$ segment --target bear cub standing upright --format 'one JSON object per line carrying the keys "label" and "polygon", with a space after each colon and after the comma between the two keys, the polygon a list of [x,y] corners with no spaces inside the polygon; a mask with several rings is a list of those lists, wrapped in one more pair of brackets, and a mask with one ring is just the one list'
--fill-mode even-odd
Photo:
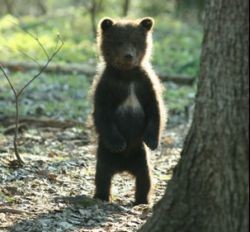
{"label": "bear cub standing upright", "polygon": [[113,175],[119,172],[127,171],[135,176],[136,182],[135,204],[145,204],[149,203],[150,192],[151,188],[151,178],[147,155],[148,151],[148,147],[152,150],[156,149],[159,143],[160,135],[165,123],[165,112],[161,94],[162,92],[160,83],[150,64],[150,56],[152,44],[152,28],[154,23],[152,18],[146,18],[139,20],[119,20],[115,21],[109,18],[105,18],[100,22],[98,38],[98,44],[100,49],[102,61],[93,85],[94,97],[94,110],[93,115],[95,127],[98,135],[98,141],[97,158],[95,182],[96,188],[94,197],[102,200],[109,201],[110,197],[111,182]]}

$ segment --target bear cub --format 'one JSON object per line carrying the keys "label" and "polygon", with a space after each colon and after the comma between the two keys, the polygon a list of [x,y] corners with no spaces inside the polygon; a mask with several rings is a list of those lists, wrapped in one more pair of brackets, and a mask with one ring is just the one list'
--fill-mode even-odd
{"label": "bear cub", "polygon": [[98,138],[97,159],[95,181],[96,188],[94,197],[102,200],[109,201],[110,197],[111,181],[114,174],[125,171],[131,173],[135,178],[136,185],[135,200],[135,204],[148,204],[150,199],[151,181],[150,169],[148,161],[148,156],[149,148],[152,150],[156,149],[159,143],[161,132],[165,124],[165,112],[162,97],[162,92],[161,85],[158,78],[150,65],[150,59],[152,43],[152,29],[154,22],[152,18],[144,18],[140,20],[113,20],[109,18],[105,18],[100,22],[98,34],[98,43],[101,55],[100,54],[101,61],[93,85],[94,107],[93,118]]}

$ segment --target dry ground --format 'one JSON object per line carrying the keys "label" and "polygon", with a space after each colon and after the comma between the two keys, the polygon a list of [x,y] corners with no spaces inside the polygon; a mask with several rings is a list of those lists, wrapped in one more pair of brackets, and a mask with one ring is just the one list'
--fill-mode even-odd
{"label": "dry ground", "polygon": [[[92,134],[77,128],[63,129],[41,128],[31,128],[23,133],[20,148],[21,154],[27,164],[22,168],[14,168],[10,161],[13,157],[12,146],[12,135],[6,135],[0,134],[0,232],[27,232],[96,231],[113,231],[128,232],[137,231],[152,213],[152,206],[142,205],[133,207],[134,183],[132,177],[125,173],[117,176],[113,179],[112,198],[112,203],[104,203],[92,199],[94,188],[95,158],[95,144],[91,138]],[[155,152],[150,155],[152,164],[154,184],[153,205],[164,195],[167,182],[170,178],[172,171],[178,160],[184,137],[187,131],[187,124],[166,130],[161,147]]]}

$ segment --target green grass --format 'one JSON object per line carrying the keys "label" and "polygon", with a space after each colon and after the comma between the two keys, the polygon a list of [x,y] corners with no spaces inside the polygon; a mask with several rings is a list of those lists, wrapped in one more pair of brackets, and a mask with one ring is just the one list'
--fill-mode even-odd
{"label": "green grass", "polygon": [[[0,60],[7,61],[17,60],[33,62],[19,51],[25,52],[40,62],[45,61],[46,57],[36,41],[19,27],[23,27],[31,33],[37,36],[50,54],[54,51],[57,41],[58,32],[65,43],[63,48],[53,61],[63,63],[85,63],[94,66],[97,60],[97,51],[95,41],[92,36],[88,16],[82,14],[80,10],[70,8],[66,11],[67,17],[54,17],[45,21],[43,17],[37,18],[30,16],[26,16],[22,18],[21,23],[17,18],[8,15],[0,18]],[[42,74],[27,90],[22,98],[21,105],[21,115],[44,115],[67,119],[75,119],[85,120],[86,116],[91,110],[91,104],[88,94],[90,83],[84,75],[68,75]],[[155,18],[154,41],[154,51],[152,59],[153,64],[156,70],[162,73],[198,76],[199,68],[199,61],[202,33],[201,27],[197,24],[184,22],[179,20],[172,15],[167,15],[161,14]],[[178,87],[170,85],[165,93],[165,97],[170,111],[183,111],[187,105],[192,103],[195,92],[195,87],[188,87],[186,86]],[[14,115],[15,109],[13,102],[13,96],[8,85],[6,80],[2,80],[4,77],[0,74],[0,114],[9,115]],[[26,73],[15,73],[11,74],[11,78],[15,86],[19,88],[32,78],[34,71]]]}
{"label": "green grass", "polygon": [[[34,18],[30,16],[22,17],[22,25],[17,19],[12,16],[6,16],[0,19],[0,60],[29,60],[20,51],[20,50],[28,54],[38,60],[45,60],[46,58],[42,50],[38,45],[36,41],[19,28],[23,27],[31,33],[37,36],[50,54],[54,51],[57,41],[57,36],[59,33],[64,43],[64,47],[56,57],[54,61],[63,63],[67,62],[76,63],[89,63],[93,65],[97,59],[97,51],[96,44],[91,33],[88,17],[82,15],[79,11],[75,10],[75,14],[68,17],[56,17],[43,23],[38,23],[43,19]],[[199,61],[202,33],[201,27],[196,24],[187,24],[170,15],[162,15],[155,18],[154,43],[153,64],[159,71],[172,74],[183,74],[197,76],[199,69]]]}
{"label": "green grass", "polygon": [[192,104],[194,101],[194,99],[196,91],[196,87],[192,86],[176,86],[173,88],[167,88],[164,94],[164,98],[168,107],[169,111],[173,113],[183,112],[185,109],[185,107],[192,105]]}
{"label": "green grass", "polygon": [[[90,104],[89,92],[90,84],[84,75],[52,75],[42,74],[38,79],[33,82],[21,98],[21,104],[20,111],[21,115],[36,115],[38,116],[43,115],[66,119],[85,120],[90,110]],[[4,99],[0,103],[0,113],[7,115],[14,115],[15,109],[13,102],[13,94],[7,86],[7,80],[0,83],[0,99]],[[16,73],[11,75],[12,80],[17,89],[29,80],[35,73]]]}
{"label": "green grass", "polygon": [[[90,89],[91,83],[84,75],[60,75],[42,74],[38,79],[31,84],[21,99],[21,104],[20,111],[21,115],[49,116],[64,119],[72,119],[84,121],[91,111],[91,106]],[[164,93],[164,98],[170,112],[183,112],[185,108],[193,103],[196,88],[192,86],[179,86],[167,84],[166,90]],[[9,115],[14,115],[15,111],[15,107],[13,101],[13,96],[11,91],[7,84],[6,80],[0,82],[0,114]],[[11,75],[11,79],[16,87],[17,89],[29,80],[35,73],[30,72],[28,73],[15,73]]]}

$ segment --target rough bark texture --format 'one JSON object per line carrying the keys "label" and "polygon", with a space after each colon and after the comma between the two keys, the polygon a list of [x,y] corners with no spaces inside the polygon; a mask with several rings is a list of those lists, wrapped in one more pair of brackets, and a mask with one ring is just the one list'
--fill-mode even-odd
{"label": "rough bark texture", "polygon": [[140,231],[162,232],[248,232],[248,201],[249,192],[248,188],[249,134],[249,75],[248,57],[249,39],[249,2],[245,0],[207,0],[205,23],[205,31],[201,61],[201,70],[193,122],[183,148],[181,159],[174,172],[173,177],[169,184],[164,197],[157,206],[154,214]]}

